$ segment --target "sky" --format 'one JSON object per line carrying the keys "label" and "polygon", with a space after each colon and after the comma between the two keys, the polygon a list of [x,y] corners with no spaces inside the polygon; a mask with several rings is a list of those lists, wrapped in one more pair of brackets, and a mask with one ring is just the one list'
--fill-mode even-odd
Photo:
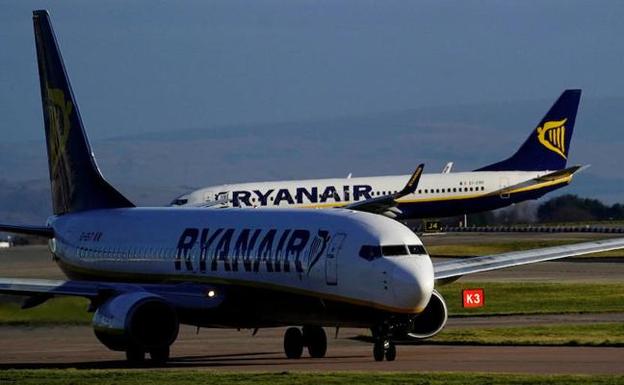
{"label": "sky", "polygon": [[567,88],[583,88],[587,97],[624,96],[624,44],[620,44],[624,31],[624,2],[558,1],[320,1],[291,0],[277,1],[0,1],[0,114],[5,142],[40,139],[41,116],[31,18],[32,9],[48,8],[89,134],[96,139],[121,135],[229,125],[310,120],[435,106],[547,99]]}
{"label": "sky", "polygon": [[624,201],[624,177],[617,172],[624,161],[624,137],[620,134],[624,119],[624,44],[623,1],[407,1],[325,0],[213,1],[0,1],[0,165],[0,182],[9,195],[0,197],[9,203],[28,195],[27,207],[40,205],[39,216],[50,211],[42,117],[31,16],[34,9],[48,9],[86,128],[104,176],[139,201],[165,203],[188,188],[232,182],[353,175],[407,174],[421,161],[428,162],[427,171],[436,172],[447,161],[456,161],[456,170],[469,170],[506,157],[522,142],[548,107],[565,88],[581,88],[583,93],[570,162],[593,165],[575,183],[579,193],[611,202]]}

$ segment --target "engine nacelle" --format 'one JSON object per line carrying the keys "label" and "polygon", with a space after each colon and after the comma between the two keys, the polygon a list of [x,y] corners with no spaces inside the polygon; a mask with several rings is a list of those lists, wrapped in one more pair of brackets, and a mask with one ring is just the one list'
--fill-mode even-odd
{"label": "engine nacelle", "polygon": [[432,337],[441,331],[444,327],[448,319],[448,312],[446,304],[442,296],[435,290],[434,290],[427,306],[413,321],[413,325],[411,329],[407,334],[408,337],[414,339],[424,339]]}
{"label": "engine nacelle", "polygon": [[99,307],[94,315],[92,323],[95,334],[99,341],[111,350],[122,351],[132,347],[148,351],[152,348],[162,347],[171,345],[177,337],[179,329],[179,322],[175,309],[160,296],[146,292],[132,292],[113,297]]}

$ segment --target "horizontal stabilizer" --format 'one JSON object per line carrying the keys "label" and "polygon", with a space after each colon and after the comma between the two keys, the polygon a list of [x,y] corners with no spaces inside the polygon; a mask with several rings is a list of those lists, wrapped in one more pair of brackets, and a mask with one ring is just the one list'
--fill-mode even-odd
{"label": "horizontal stabilizer", "polygon": [[541,181],[554,181],[560,179],[569,177],[575,174],[588,168],[590,166],[588,165],[583,166],[578,165],[567,168],[550,173],[535,179]]}
{"label": "horizontal stabilizer", "polygon": [[536,188],[536,186],[541,186],[546,183],[550,184],[559,183],[568,183],[571,179],[573,175],[580,171],[584,170],[590,166],[577,166],[579,165],[556,171],[513,185],[504,187],[504,188],[488,193],[491,195],[508,194],[518,192],[523,190]]}
{"label": "horizontal stabilizer", "polygon": [[0,224],[0,231],[18,234],[30,235],[34,235],[43,237],[50,238],[54,237],[54,233],[53,229],[49,227],[34,226],[30,226],[8,225]]}

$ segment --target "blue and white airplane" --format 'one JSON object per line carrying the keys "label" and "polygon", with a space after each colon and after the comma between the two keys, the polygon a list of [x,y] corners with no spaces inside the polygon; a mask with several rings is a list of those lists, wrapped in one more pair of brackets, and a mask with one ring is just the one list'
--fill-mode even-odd
{"label": "blue and white airplane", "polygon": [[[516,153],[507,159],[469,172],[450,173],[450,163],[441,174],[424,174],[417,190],[399,199],[396,207],[382,213],[393,218],[404,219],[454,216],[505,207],[525,200],[536,199],[551,191],[567,186],[571,181],[574,174],[583,167],[577,166],[565,168],[582,90],[565,90]],[[409,175],[301,180],[229,184],[206,187],[178,197],[170,204],[174,206],[236,207],[317,208],[342,207],[397,192],[409,180]]]}
{"label": "blue and white airplane", "polygon": [[[624,248],[624,238],[437,263],[433,263],[418,237],[401,223],[383,216],[347,209],[325,210],[288,209],[222,210],[171,207],[145,208],[136,207],[102,177],[92,153],[46,10],[38,10],[33,15],[53,205],[53,214],[44,226],[0,225],[0,230],[48,237],[52,258],[68,276],[68,280],[0,279],[0,293],[27,296],[22,308],[34,307],[56,296],[75,296],[89,298],[95,336],[109,349],[125,352],[129,362],[140,363],[148,352],[153,363],[162,364],[169,359],[170,345],[176,340],[180,324],[220,328],[262,328],[288,326],[284,339],[285,355],[290,358],[300,358],[305,347],[313,358],[326,355],[327,339],[323,327],[350,327],[371,328],[374,337],[373,354],[375,360],[395,360],[396,353],[395,338],[428,338],[444,328],[447,318],[447,306],[434,287],[472,273],[595,252]],[[391,206],[403,194],[409,194],[417,187],[421,166],[400,193],[370,200],[375,207]]]}

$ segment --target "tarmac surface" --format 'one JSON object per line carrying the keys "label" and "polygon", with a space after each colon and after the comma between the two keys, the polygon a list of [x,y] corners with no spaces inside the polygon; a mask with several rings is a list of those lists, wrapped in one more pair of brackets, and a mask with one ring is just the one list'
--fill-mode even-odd
{"label": "tarmac surface", "polygon": [[[354,338],[368,332],[360,329],[341,329],[337,339],[333,338],[334,330],[326,329],[329,338],[327,358],[313,359],[306,356],[298,360],[287,360],[282,351],[283,328],[260,330],[256,336],[251,337],[251,331],[201,329],[198,334],[195,328],[183,326],[178,339],[172,347],[172,360],[168,367],[236,371],[445,371],[539,373],[624,374],[624,348],[590,347],[470,346],[436,345],[420,345],[398,346],[396,362],[374,362],[372,358],[372,345]],[[45,327],[29,327],[3,326],[0,330],[0,340],[3,348],[0,352],[0,369],[19,368],[121,368],[126,366],[123,353],[109,351],[100,344],[89,326]],[[617,258],[597,259],[575,259],[537,264],[494,272],[471,275],[470,281],[622,282],[624,278],[624,259]],[[62,275],[51,259],[45,246],[29,246],[0,251],[0,277],[13,277],[63,279]],[[453,318],[449,320],[448,327],[479,327],[608,322],[624,322],[624,313],[586,314]],[[506,241],[510,239],[572,239],[580,241],[607,237],[603,235],[583,234],[579,236],[568,234],[510,234],[496,235],[454,234],[425,237],[424,244]]]}
{"label": "tarmac surface", "polygon": [[[183,326],[179,337],[172,347],[172,360],[167,366],[171,368],[180,368],[237,371],[428,371],[543,373],[624,374],[624,348],[483,346],[416,345],[397,346],[397,360],[393,362],[375,362],[372,357],[372,344],[351,339],[366,330],[352,329],[341,331],[338,339],[329,338],[327,358],[313,359],[305,356],[297,360],[286,359],[282,350],[283,328],[261,330],[254,338],[249,331],[205,329],[196,334],[196,329]],[[0,369],[39,368],[126,368],[123,353],[109,351],[98,343],[90,327],[84,326],[38,328],[0,327],[0,337],[3,347],[0,357]],[[333,334],[331,330],[327,329],[328,335]]]}

